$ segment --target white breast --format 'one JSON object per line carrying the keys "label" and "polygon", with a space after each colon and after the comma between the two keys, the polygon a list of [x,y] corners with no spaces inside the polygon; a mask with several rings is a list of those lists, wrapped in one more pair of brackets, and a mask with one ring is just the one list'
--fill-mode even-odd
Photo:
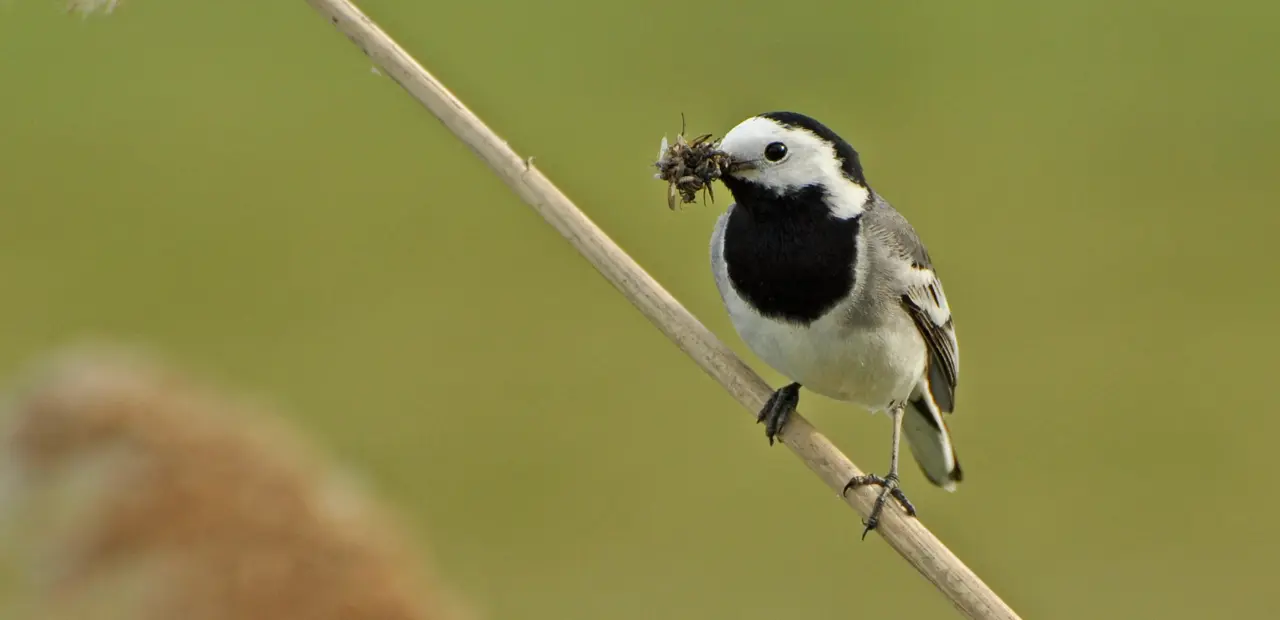
{"label": "white breast", "polygon": [[739,335],[753,352],[769,365],[792,380],[815,392],[835,399],[853,402],[874,412],[886,410],[891,402],[904,402],[924,373],[925,343],[905,313],[899,314],[901,320],[889,319],[884,324],[872,326],[849,325],[844,307],[839,307],[808,326],[794,325],[763,317],[748,305],[730,286],[725,301],[732,322]]}

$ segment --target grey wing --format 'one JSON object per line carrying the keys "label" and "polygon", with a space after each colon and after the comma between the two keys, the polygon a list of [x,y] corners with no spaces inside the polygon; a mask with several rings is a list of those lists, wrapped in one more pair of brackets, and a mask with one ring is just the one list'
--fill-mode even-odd
{"label": "grey wing", "polygon": [[723,242],[724,232],[731,212],[736,207],[733,203],[728,208],[716,221],[711,238],[710,247],[711,265],[717,288],[723,302],[727,302],[727,296],[730,284],[726,264],[723,258]]}
{"label": "grey wing", "polygon": [[885,202],[879,201],[866,214],[869,233],[875,234],[884,242],[892,257],[907,265],[903,271],[904,289],[901,295],[901,302],[919,330],[929,350],[928,383],[931,395],[941,412],[953,412],[958,378],[958,344],[951,313],[941,282],[934,269],[926,248],[905,218]]}

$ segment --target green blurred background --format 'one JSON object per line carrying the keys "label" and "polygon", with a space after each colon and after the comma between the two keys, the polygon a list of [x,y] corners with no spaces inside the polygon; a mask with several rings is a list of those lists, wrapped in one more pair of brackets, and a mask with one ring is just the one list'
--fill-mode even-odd
{"label": "green blurred background", "polygon": [[[190,366],[274,399],[317,440],[359,471],[415,528],[435,564],[490,618],[603,618],[954,617],[948,603],[876,537],[860,543],[858,518],[784,449],[770,449],[748,414],[668,342],[445,129],[303,2],[125,0],[110,17],[68,17],[56,2],[7,0],[0,15],[0,377],[47,349],[89,335],[147,343]],[[674,136],[685,112],[691,133],[723,132],[752,113],[790,108],[822,119],[860,148],[871,183],[912,219],[940,266],[955,313],[965,363],[953,428],[968,478],[955,495],[930,487],[910,464],[904,481],[925,522],[1027,619],[1262,617],[1277,613],[1275,439],[1280,423],[1270,399],[1277,346],[1274,246],[1279,116],[1280,3],[1266,2],[871,3],[769,2],[418,2],[367,0],[361,6],[516,148],[535,162],[633,256],[736,350],[747,354],[726,320],[707,268],[707,236],[725,201],[672,214],[649,166],[662,135]],[[888,419],[807,394],[801,409],[863,468],[885,467]]]}

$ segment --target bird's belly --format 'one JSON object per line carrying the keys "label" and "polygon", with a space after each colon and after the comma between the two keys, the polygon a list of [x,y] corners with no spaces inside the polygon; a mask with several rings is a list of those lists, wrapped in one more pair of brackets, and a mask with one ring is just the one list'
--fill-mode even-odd
{"label": "bird's belly", "polygon": [[873,326],[850,326],[841,321],[838,312],[834,312],[806,326],[784,323],[766,318],[748,310],[732,317],[736,330],[753,352],[773,368],[812,391],[834,399],[854,402],[874,412],[886,409],[890,403],[905,401],[923,375],[926,349],[922,339],[909,321]]}

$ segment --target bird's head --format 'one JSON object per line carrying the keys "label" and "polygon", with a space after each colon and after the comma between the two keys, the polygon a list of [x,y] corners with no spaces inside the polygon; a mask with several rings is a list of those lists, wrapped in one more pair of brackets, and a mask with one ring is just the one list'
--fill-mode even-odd
{"label": "bird's head", "polygon": [[806,192],[822,192],[832,214],[841,218],[851,218],[862,212],[871,195],[856,152],[852,146],[824,125],[807,116],[792,112],[770,112],[746,119],[729,131],[720,141],[719,148],[730,160],[721,180],[740,203],[758,203],[771,197],[785,198]]}

